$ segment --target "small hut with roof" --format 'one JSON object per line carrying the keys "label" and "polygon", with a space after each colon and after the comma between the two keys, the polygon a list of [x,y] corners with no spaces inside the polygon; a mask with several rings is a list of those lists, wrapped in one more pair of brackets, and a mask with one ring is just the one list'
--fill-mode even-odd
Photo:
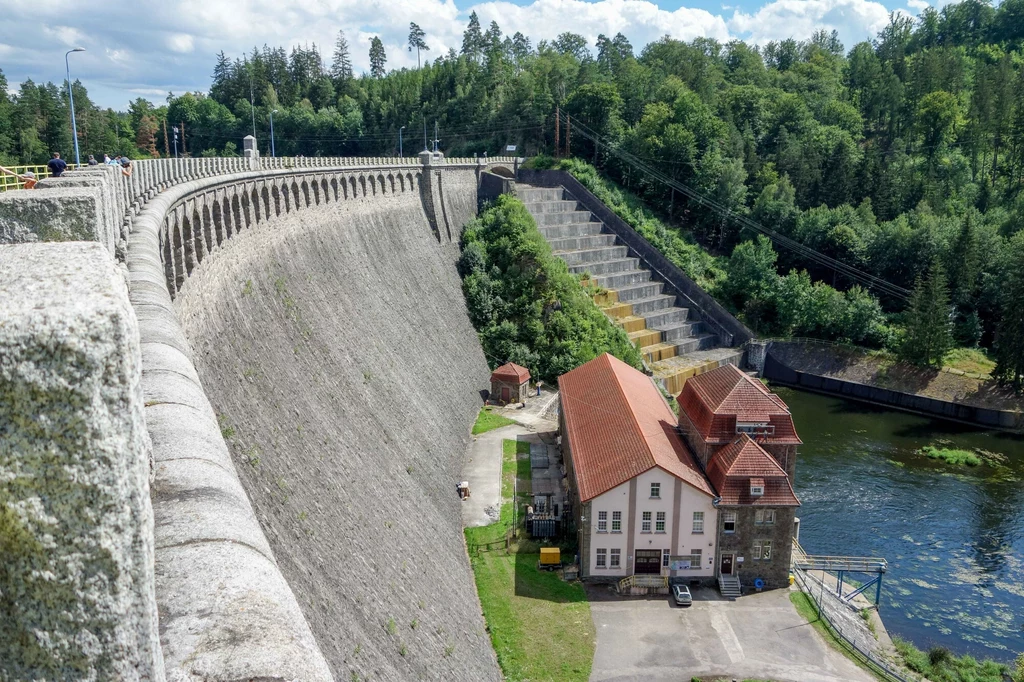
{"label": "small hut with roof", "polygon": [[490,397],[492,401],[500,402],[506,404],[524,402],[529,389],[530,374],[527,369],[514,363],[510,362],[495,369],[491,375],[491,388]]}

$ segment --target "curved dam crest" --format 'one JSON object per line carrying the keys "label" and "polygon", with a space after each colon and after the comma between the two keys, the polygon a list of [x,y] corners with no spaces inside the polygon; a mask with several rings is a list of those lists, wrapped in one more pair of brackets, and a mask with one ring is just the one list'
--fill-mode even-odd
{"label": "curved dam crest", "polygon": [[[489,369],[467,315],[454,263],[459,249],[433,229],[420,196],[411,192],[387,198],[324,204],[268,220],[225,241],[186,279],[173,304],[192,349],[195,367],[218,417],[236,468],[277,560],[336,679],[348,679],[353,670],[380,679],[497,679],[501,677],[487,636],[462,538],[459,502],[454,490]],[[463,220],[475,203],[475,181],[470,196],[446,201]]]}

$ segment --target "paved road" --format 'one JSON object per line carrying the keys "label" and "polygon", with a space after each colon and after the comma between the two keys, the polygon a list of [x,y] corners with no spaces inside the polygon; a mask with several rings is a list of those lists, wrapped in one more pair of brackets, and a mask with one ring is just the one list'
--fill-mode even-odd
{"label": "paved road", "polygon": [[469,481],[471,493],[470,499],[462,501],[463,526],[469,527],[490,525],[498,520],[500,514],[501,496],[502,445],[504,439],[516,440],[520,437],[532,433],[528,428],[515,424],[489,431],[474,437],[462,475],[462,480]]}
{"label": "paved road", "polygon": [[597,633],[597,643],[591,678],[591,682],[676,682],[692,677],[757,678],[785,682],[873,682],[874,678],[827,645],[817,633],[796,611],[789,600],[789,591],[783,589],[745,596],[734,602],[723,601],[710,589],[696,589],[693,607],[677,608],[666,598],[613,600],[608,597],[608,588],[591,588],[591,612]]}

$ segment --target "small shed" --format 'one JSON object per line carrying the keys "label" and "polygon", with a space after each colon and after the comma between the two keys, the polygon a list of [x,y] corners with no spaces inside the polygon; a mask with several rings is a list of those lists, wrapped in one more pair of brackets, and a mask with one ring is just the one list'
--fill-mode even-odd
{"label": "small shed", "polygon": [[512,403],[524,402],[527,396],[530,374],[527,369],[514,363],[510,362],[499,367],[492,372],[491,379],[491,391],[490,396],[492,400],[507,404]]}

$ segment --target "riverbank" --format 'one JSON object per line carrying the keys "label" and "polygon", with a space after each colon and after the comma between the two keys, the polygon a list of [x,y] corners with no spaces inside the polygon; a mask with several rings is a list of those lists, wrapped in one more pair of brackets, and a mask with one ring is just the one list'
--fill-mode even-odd
{"label": "riverbank", "polygon": [[891,356],[853,347],[810,340],[762,342],[763,362],[758,363],[763,377],[777,384],[833,395],[897,409],[980,426],[1018,432],[1024,431],[1024,402],[1009,389],[979,375],[955,370],[940,370],[916,367],[896,360]]}
{"label": "riverbank", "polygon": [[1002,387],[982,372],[968,372],[951,368],[943,370],[919,367],[899,360],[888,354],[870,352],[856,347],[822,343],[811,340],[772,342],[771,352],[775,357],[793,369],[818,375],[975,407],[1003,411],[1024,412],[1024,401],[1009,387]]}

